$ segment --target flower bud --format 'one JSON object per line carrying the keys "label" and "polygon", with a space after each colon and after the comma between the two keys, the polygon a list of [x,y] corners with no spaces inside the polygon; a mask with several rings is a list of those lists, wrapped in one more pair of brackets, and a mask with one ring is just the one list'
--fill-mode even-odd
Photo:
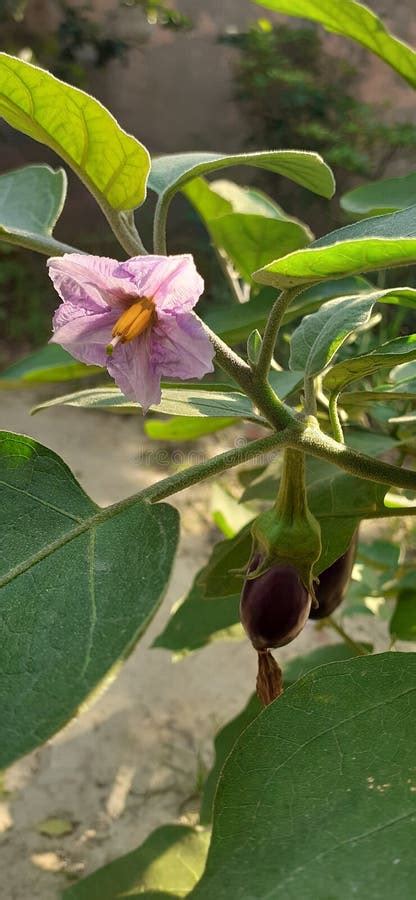
{"label": "flower bud", "polygon": [[352,540],[348,548],[343,555],[319,575],[319,582],[315,589],[315,595],[318,606],[311,608],[309,616],[312,620],[317,620],[325,618],[332,614],[336,608],[340,605],[345,596],[350,582],[351,574],[355,559],[358,537],[358,530],[354,535]]}
{"label": "flower bud", "polygon": [[[259,651],[282,646],[290,642],[300,633],[308,618],[311,606],[311,598],[296,568],[291,565],[277,563],[257,576],[246,579],[242,592],[240,603],[240,616],[243,626],[255,649]],[[261,559],[255,555],[250,564],[249,574],[261,568]]]}

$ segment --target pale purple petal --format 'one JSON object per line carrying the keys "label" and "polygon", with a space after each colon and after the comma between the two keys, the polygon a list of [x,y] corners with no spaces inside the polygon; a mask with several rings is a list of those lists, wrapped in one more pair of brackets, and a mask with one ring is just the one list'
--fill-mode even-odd
{"label": "pale purple petal", "polygon": [[178,316],[167,314],[159,317],[157,324],[153,327],[151,335],[151,355],[155,368],[160,372],[162,376],[181,379],[201,378],[206,374],[213,371],[214,348],[209,339],[206,335],[198,318],[193,313],[186,313]]}
{"label": "pale purple petal", "polygon": [[139,403],[145,414],[150,406],[159,404],[161,399],[160,376],[153,364],[149,350],[151,332],[147,331],[135,339],[124,344],[119,344],[115,349],[113,355],[108,358],[107,365],[109,373],[125,396]]}
{"label": "pale purple petal", "polygon": [[106,366],[109,358],[106,349],[112,337],[112,329],[118,317],[118,311],[107,308],[99,313],[80,314],[79,308],[67,303],[60,306],[54,315],[54,333],[50,341],[59,344],[73,356],[84,363],[102,366]]}
{"label": "pale purple petal", "polygon": [[194,307],[203,291],[205,283],[197,271],[191,254],[166,257],[153,255],[134,257],[120,264],[118,271],[121,276],[129,276],[133,281],[137,292],[140,296],[155,300],[157,310],[166,310],[189,311]]}
{"label": "pale purple petal", "polygon": [[56,290],[63,301],[75,304],[84,309],[95,311],[109,307],[124,308],[126,301],[136,294],[134,286],[129,278],[114,274],[120,267],[119,261],[103,257],[73,253],[75,254],[65,254],[61,257],[53,257],[48,260],[49,274]]}

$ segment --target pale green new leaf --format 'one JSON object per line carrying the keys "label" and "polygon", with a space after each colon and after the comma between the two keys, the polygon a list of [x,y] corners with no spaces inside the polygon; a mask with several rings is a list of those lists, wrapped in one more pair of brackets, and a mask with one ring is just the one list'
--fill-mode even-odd
{"label": "pale green new leaf", "polygon": [[209,231],[216,246],[223,250],[241,277],[247,282],[252,282],[252,272],[266,265],[278,255],[282,256],[295,250],[307,246],[310,242],[310,233],[300,224],[290,220],[275,219],[267,216],[232,213],[209,221]]}
{"label": "pale green new leaf", "polygon": [[122,129],[106,108],[86,93],[59,80],[46,71],[5,53],[0,53],[0,114],[8,124],[52,149],[70,165],[99,201],[117,211],[131,210],[143,203],[146,195],[146,185],[150,164],[148,152],[142,144]]}
{"label": "pale green new leaf", "polygon": [[144,426],[145,432],[150,439],[161,441],[176,442],[191,441],[234,425],[239,421],[234,418],[176,416],[172,418],[162,419],[150,418],[145,421]]}
{"label": "pale green new leaf", "polygon": [[377,215],[394,212],[416,204],[416,173],[412,173],[406,176],[385,179],[364,184],[346,193],[341,197],[340,204],[345,211],[355,215]]}
{"label": "pale green new leaf", "polygon": [[288,688],[279,699],[266,707],[241,735],[226,762],[216,792],[212,838],[204,875],[189,896],[193,900],[253,900],[301,900],[360,897],[370,900],[390,900],[391,896],[406,899],[416,876],[414,847],[416,722],[413,714],[416,685],[416,654],[386,653],[359,657],[318,667]]}
{"label": "pale green new leaf", "polygon": [[330,198],[333,194],[335,187],[331,170],[318,154],[299,150],[278,150],[265,152],[244,153],[232,155],[226,155],[214,153],[185,153],[162,156],[152,160],[152,166],[149,178],[149,187],[157,193],[167,199],[171,197],[186,184],[193,179],[210,172],[234,166],[250,166],[268,170],[284,176],[319,195]]}
{"label": "pale green new leaf", "polygon": [[[334,365],[324,377],[323,382],[324,389],[332,393],[337,393],[353,381],[370,375],[381,369],[391,368],[403,363],[416,359],[416,335],[409,335],[397,338],[382,345],[371,352],[343,360]],[[386,391],[386,402],[390,399]]]}
{"label": "pale green new leaf", "polygon": [[2,736],[0,751],[0,769],[43,743],[65,724],[131,650],[156,611],[167,585],[178,539],[178,513],[166,504],[151,505],[137,500],[101,509],[90,500],[63,461],[54,453],[28,437],[2,432],[0,438],[1,523],[2,549],[0,568],[0,643],[2,647],[0,666],[0,713]]}
{"label": "pale green new leaf", "polygon": [[353,0],[252,0],[259,5],[290,16],[316,21],[329,31],[353,39],[379,57],[391,67],[412,86],[416,88],[416,54],[413,48],[389,32],[379,17],[365,5]]}
{"label": "pale green new leaf", "polygon": [[[177,416],[236,418],[243,418],[266,424],[265,420],[254,412],[251,402],[245,395],[235,392],[208,391],[183,385],[183,389],[175,388],[163,388],[161,403],[150,408],[154,411],[168,415]],[[125,397],[117,387],[110,387],[94,388],[73,393],[47,401],[35,407],[33,412],[57,406],[73,406],[85,409],[95,409],[132,414],[142,412],[139,404]]]}
{"label": "pale green new leaf", "polygon": [[315,241],[308,247],[276,260],[254,274],[254,280],[280,288],[284,288],[378,269],[401,265],[409,265],[416,262],[416,206],[412,206],[404,210],[387,215],[368,218],[336,230]]}
{"label": "pale green new leaf", "polygon": [[329,301],[322,305],[318,311],[304,317],[292,336],[291,344],[290,365],[292,370],[305,370],[306,376],[313,377],[325,369],[349,335],[368,322],[375,302],[397,303],[403,300],[416,309],[416,290],[409,288],[392,288],[380,291],[372,291],[358,296],[342,297]]}
{"label": "pale green new leaf", "polygon": [[67,889],[62,896],[67,900],[120,900],[129,897],[162,897],[181,898],[186,896],[201,876],[204,866],[209,844],[210,835],[208,831],[183,825],[165,825],[153,831],[138,848],[116,859]]}

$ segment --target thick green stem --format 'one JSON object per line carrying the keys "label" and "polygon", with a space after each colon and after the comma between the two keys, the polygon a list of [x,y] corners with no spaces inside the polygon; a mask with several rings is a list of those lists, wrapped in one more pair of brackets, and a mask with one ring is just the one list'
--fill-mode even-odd
{"label": "thick green stem", "polygon": [[29,250],[49,256],[60,256],[66,253],[82,253],[83,251],[58,241],[51,237],[30,235],[15,235],[8,233],[2,233],[0,236],[0,241],[19,246]]}
{"label": "thick green stem", "polygon": [[344,435],[338,409],[338,401],[339,393],[334,393],[330,395],[328,411],[334,438],[334,439],[340,443],[344,443]]}
{"label": "thick green stem", "polygon": [[190,467],[184,471],[175,474],[145,489],[135,496],[122,501],[118,505],[122,508],[127,504],[140,499],[157,502],[194,484],[206,479],[220,474],[230,468],[241,464],[257,456],[266,454],[277,448],[286,446],[287,441],[285,432],[281,431],[229,451],[220,454],[212,459]]}
{"label": "thick green stem", "polygon": [[221,368],[236,381],[247,395],[251,398],[258,409],[268,420],[273,427],[277,430],[298,424],[298,420],[291,410],[277,396],[268,382],[262,383],[258,382],[256,373],[252,372],[250,366],[210,329],[202,320],[201,325],[215,348],[217,361]]}
{"label": "thick green stem", "polygon": [[171,198],[168,194],[162,194],[159,198],[156,206],[153,231],[153,252],[156,254],[167,255],[167,243],[166,239],[167,223],[167,216]]}
{"label": "thick green stem", "polygon": [[306,416],[316,416],[317,412],[316,394],[315,385],[315,379],[312,377],[305,377],[304,384],[304,411]]}
{"label": "thick green stem", "polygon": [[399,468],[376,458],[370,457],[337,442],[319,430],[317,422],[308,427],[288,430],[289,445],[317,457],[322,458],[348,472],[358,477],[400,488],[416,491],[416,471]]}
{"label": "thick green stem", "polygon": [[258,382],[264,382],[268,377],[270,367],[272,360],[277,337],[284,315],[288,306],[297,295],[304,287],[302,286],[282,291],[276,300],[272,308],[263,334],[261,350],[255,371]]}
{"label": "thick green stem", "polygon": [[305,475],[305,454],[297,450],[287,448],[284,452],[283,465],[278,494],[275,505],[276,512],[279,517],[284,517],[295,518],[296,516],[304,517],[307,511],[307,501]]}
{"label": "thick green stem", "polygon": [[122,247],[128,256],[145,255],[147,252],[143,245],[135,226],[133,212],[119,212],[112,209],[106,204],[100,203],[101,207],[114,234]]}

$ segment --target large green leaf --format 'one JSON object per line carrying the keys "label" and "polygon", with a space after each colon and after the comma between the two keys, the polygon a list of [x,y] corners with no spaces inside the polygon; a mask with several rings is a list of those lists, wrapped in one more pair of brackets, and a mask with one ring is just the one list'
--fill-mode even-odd
{"label": "large green leaf", "polygon": [[414,840],[415,800],[414,796],[416,723],[413,711],[416,686],[416,655],[400,653],[387,653],[336,662],[313,670],[266,708],[242,734],[223,768],[215,800],[213,834],[204,875],[189,896],[194,900],[251,900],[255,898],[278,900],[363,897],[373,900],[408,897],[416,875]]}
{"label": "large green leaf", "polygon": [[312,235],[307,226],[285,214],[282,209],[263,193],[249,188],[244,188],[226,180],[218,180],[208,184],[204,179],[198,177],[185,186],[183,191],[193,205],[204,222],[216,246],[223,251],[241,277],[250,283],[252,272],[276,258],[276,254],[283,255],[310,243]]}
{"label": "large green leaf", "polygon": [[8,388],[24,387],[33,384],[67,381],[91,376],[103,372],[100,367],[86,365],[76,360],[59,345],[55,344],[48,344],[44,347],[25,357],[21,360],[13,364],[0,374],[0,388]]}
{"label": "large green leaf", "polygon": [[101,202],[118,211],[129,210],[141,205],[146,195],[146,183],[150,165],[149,155],[145,147],[122,129],[106,108],[86,93],[59,80],[46,71],[5,53],[0,53],[0,115],[13,127],[51,148],[67,162]]}
{"label": "large green leaf", "polygon": [[389,65],[411,85],[416,88],[416,53],[411,47],[390,33],[377,15],[366,6],[354,0],[252,0],[257,4],[277,12],[318,22],[329,31],[352,39],[367,48]]}
{"label": "large green leaf", "polygon": [[254,271],[266,265],[278,255],[282,256],[310,243],[310,239],[305,229],[299,224],[293,221],[276,219],[267,216],[232,213],[210,221],[209,230],[215,244],[224,251],[237,271],[246,282],[250,282]]}
{"label": "large green leaf", "polygon": [[157,193],[169,199],[186,184],[195,178],[213,171],[230,167],[247,165],[268,170],[283,176],[324,197],[332,197],[335,187],[332,172],[319,155],[315,153],[295,150],[275,150],[277,151],[246,153],[227,155],[212,153],[185,153],[162,156],[152,160],[152,166],[149,178],[149,187]]}
{"label": "large green leaf", "polygon": [[364,184],[346,193],[341,197],[340,204],[343,209],[354,215],[378,215],[404,209],[416,203],[416,173],[411,173],[410,175],[376,181]]}
{"label": "large green leaf", "polygon": [[310,377],[318,374],[325,369],[349,335],[368,322],[375,302],[396,303],[402,299],[416,308],[416,290],[409,288],[394,288],[380,291],[373,291],[354,297],[341,297],[324,303],[318,311],[304,317],[292,336],[291,344],[290,365],[292,370],[305,370],[305,374]]}
{"label": "large green leaf", "polygon": [[167,585],[178,539],[178,513],[166,504],[151,505],[139,501],[100,509],[89,499],[65,464],[56,454],[29,438],[2,432],[0,442],[1,519],[2,546],[0,574],[0,642],[2,649],[0,667],[1,744],[0,749],[0,769],[44,742],[70,719],[120,660],[129,653],[157,609]]}
{"label": "large green leaf", "polygon": [[[403,336],[381,345],[373,351],[356,357],[343,360],[334,365],[324,377],[323,382],[324,388],[332,393],[339,391],[355,380],[368,376],[383,368],[391,368],[398,364],[416,359],[416,335]],[[386,392],[386,401],[389,396]]]}
{"label": "large green leaf", "polygon": [[[215,761],[204,786],[201,804],[200,818],[201,824],[207,824],[211,822],[213,805],[218,781],[223,767],[237,740],[248,725],[258,716],[262,709],[260,702],[255,694],[250,697],[247,704],[239,714],[219,731],[215,739]],[[283,663],[283,671],[285,688],[315,668],[326,663],[348,659],[356,655],[353,649],[341,643],[319,647],[304,656],[296,657],[287,663]]]}
{"label": "large green leaf", "polygon": [[307,248],[292,253],[271,263],[254,274],[255,281],[281,288],[319,281],[393,266],[408,265],[416,262],[416,206],[412,206],[407,209],[387,215],[368,218],[334,231],[315,241]]}
{"label": "large green leaf", "polygon": [[204,866],[209,844],[209,832],[183,825],[165,825],[153,831],[141,846],[94,872],[86,878],[66,890],[63,895],[66,900],[116,900],[128,897],[156,898],[161,897],[181,898],[187,895],[201,876]]}
{"label": "large green leaf", "polygon": [[[193,388],[187,389],[185,384],[183,388],[162,389],[162,402],[150,409],[169,415],[190,416],[227,417],[244,418],[266,424],[262,418],[254,413],[250,400],[240,393],[231,391],[227,393]],[[88,389],[70,394],[47,401],[35,407],[34,412],[56,406],[73,406],[86,409],[94,409],[130,413],[139,413],[141,409],[139,404],[126,398],[117,387],[103,387]]]}

